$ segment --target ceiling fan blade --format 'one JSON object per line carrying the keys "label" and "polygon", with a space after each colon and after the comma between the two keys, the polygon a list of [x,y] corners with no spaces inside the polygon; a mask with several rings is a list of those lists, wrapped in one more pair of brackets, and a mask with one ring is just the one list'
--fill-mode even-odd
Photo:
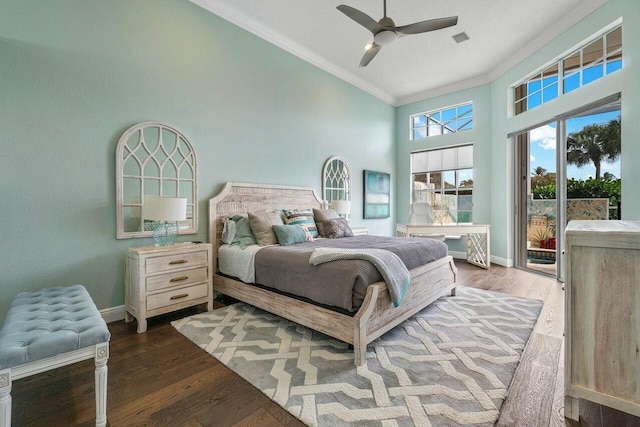
{"label": "ceiling fan blade", "polygon": [[383,28],[375,20],[364,13],[356,9],[346,5],[340,5],[336,7],[348,17],[368,29],[373,35],[379,31]]}
{"label": "ceiling fan blade", "polygon": [[423,21],[403,26],[397,27],[395,29],[399,36],[413,34],[417,34],[441,29],[453,26],[457,24],[458,18],[457,16],[452,16],[454,17],[441,18]]}
{"label": "ceiling fan blade", "polygon": [[359,66],[364,67],[368,65],[371,60],[375,57],[380,50],[382,46],[374,44],[370,49],[366,51],[360,62]]}

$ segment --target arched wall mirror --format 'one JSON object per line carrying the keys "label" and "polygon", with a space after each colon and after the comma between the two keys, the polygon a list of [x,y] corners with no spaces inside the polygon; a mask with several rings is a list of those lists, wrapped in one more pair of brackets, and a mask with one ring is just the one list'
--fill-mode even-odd
{"label": "arched wall mirror", "polygon": [[169,126],[155,122],[146,122],[133,125],[121,137],[116,148],[116,181],[117,239],[148,237],[153,236],[154,223],[142,217],[145,196],[181,197],[187,199],[186,220],[178,222],[178,234],[197,234],[198,223],[197,216],[197,178],[196,155],[192,145],[181,132]]}
{"label": "arched wall mirror", "polygon": [[348,212],[338,212],[350,220],[351,184],[351,174],[349,166],[345,159],[339,156],[335,156],[326,160],[324,164],[322,176],[322,195],[327,204],[331,207],[333,201],[345,201],[349,202],[347,205]]}

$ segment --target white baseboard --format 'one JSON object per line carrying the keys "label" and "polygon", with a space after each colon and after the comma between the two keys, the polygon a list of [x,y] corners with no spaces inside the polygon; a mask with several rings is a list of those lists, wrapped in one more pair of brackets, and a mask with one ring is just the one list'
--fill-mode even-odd
{"label": "white baseboard", "polygon": [[124,305],[108,308],[100,310],[100,314],[107,324],[116,321],[124,320],[125,316],[125,309]]}
{"label": "white baseboard", "polygon": [[496,256],[492,255],[490,258],[491,262],[509,268],[514,267],[514,263],[513,259],[509,259]]}
{"label": "white baseboard", "polygon": [[448,251],[448,254],[454,258],[455,259],[466,259],[467,257],[467,256],[466,252],[454,251]]}
{"label": "white baseboard", "polygon": [[[508,259],[492,255],[490,258],[491,263],[494,263],[506,267],[513,267],[514,263],[512,259]],[[454,251],[447,252],[455,259],[465,259],[466,261],[467,256],[466,252]]]}

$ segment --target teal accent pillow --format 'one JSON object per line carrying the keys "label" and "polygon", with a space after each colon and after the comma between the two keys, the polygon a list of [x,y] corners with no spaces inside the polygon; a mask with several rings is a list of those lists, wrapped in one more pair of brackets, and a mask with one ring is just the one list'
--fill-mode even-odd
{"label": "teal accent pillow", "polygon": [[285,246],[305,242],[307,239],[307,235],[304,230],[302,226],[298,225],[273,225],[272,227],[280,245]]}
{"label": "teal accent pillow", "polygon": [[313,212],[310,208],[305,210],[283,210],[284,219],[284,223],[288,225],[300,225],[306,228],[310,233],[313,238],[318,237],[318,232],[314,218]]}
{"label": "teal accent pillow", "polygon": [[235,223],[235,234],[231,244],[239,244],[241,248],[245,248],[250,245],[257,244],[257,242],[252,232],[248,216],[236,215],[231,218]]}

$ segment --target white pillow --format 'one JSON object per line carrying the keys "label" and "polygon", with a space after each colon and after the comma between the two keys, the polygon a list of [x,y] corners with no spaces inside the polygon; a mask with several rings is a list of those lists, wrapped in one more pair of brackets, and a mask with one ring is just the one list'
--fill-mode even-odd
{"label": "white pillow", "polygon": [[235,238],[236,230],[236,223],[231,218],[227,218],[224,222],[223,232],[221,237],[223,242],[227,244],[231,244]]}

